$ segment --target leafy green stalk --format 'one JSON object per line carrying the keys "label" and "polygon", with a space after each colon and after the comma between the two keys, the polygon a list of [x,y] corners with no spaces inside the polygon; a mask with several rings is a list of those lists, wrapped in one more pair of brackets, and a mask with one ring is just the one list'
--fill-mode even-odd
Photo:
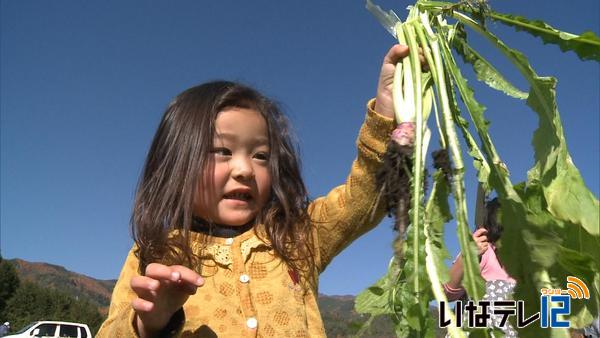
{"label": "leafy green stalk", "polygon": [[[473,165],[478,174],[478,181],[483,184],[486,191],[490,191],[488,179],[490,170],[489,165],[474,139],[468,130],[468,122],[460,116],[460,113],[454,97],[454,91],[450,90],[448,96],[451,110],[456,124],[460,128],[469,150],[469,154],[473,159]],[[433,57],[427,40],[425,36],[425,29],[422,25],[416,26],[419,40],[423,49],[428,64],[434,65]],[[445,130],[441,126],[436,105],[434,104],[436,124],[439,131],[442,148],[446,148],[447,138]],[[437,72],[435,67],[431,67],[430,71],[435,79],[437,76]],[[421,21],[428,21],[428,17],[426,13],[421,14]],[[450,79],[447,80],[451,83],[448,87],[452,88],[453,86]]]}
{"label": "leafy green stalk", "polygon": [[[434,181],[430,197],[427,203],[425,212],[426,218],[424,226],[425,236],[426,267],[428,276],[431,283],[431,288],[435,298],[440,305],[443,301],[444,307],[439,310],[444,312],[446,317],[450,319],[450,324],[447,328],[448,332],[451,337],[466,337],[464,331],[456,326],[456,318],[451,310],[443,288],[443,283],[448,282],[448,270],[444,260],[450,257],[444,245],[443,236],[443,231],[444,223],[448,222],[451,218],[448,203],[448,197],[450,190],[444,174],[440,170],[434,174]],[[435,64],[429,42],[425,36],[425,29],[422,25],[415,25],[418,35],[420,44],[428,64],[433,66],[429,69],[439,87],[437,67],[434,67]],[[441,127],[437,115],[437,108],[436,110],[436,122],[440,131],[440,138],[444,149],[446,142],[446,133]],[[428,22],[428,17],[426,13],[421,13],[421,22]]]}
{"label": "leafy green stalk", "polygon": [[454,36],[452,40],[452,45],[466,63],[468,63],[472,65],[478,80],[483,82],[492,88],[501,91],[510,96],[519,99],[526,99],[529,94],[518,89],[502,76],[502,74],[489,62],[468,44],[466,38],[466,33],[460,25],[459,28]]}
{"label": "leafy green stalk", "polygon": [[[404,59],[396,64],[394,75],[392,94],[395,114],[396,121],[397,123],[408,122],[412,122],[413,118],[410,109],[412,108],[406,106],[403,93],[404,89],[403,83],[404,71]],[[406,43],[403,30],[402,23],[398,22],[394,28],[400,44]]]}
{"label": "leafy green stalk", "polygon": [[[396,89],[401,89],[403,92],[401,96],[403,100],[403,107],[400,108],[400,112],[396,112],[396,114],[402,114],[401,119],[397,120],[398,123],[405,122],[414,122],[416,117],[415,104],[415,97],[412,78],[413,78],[411,63],[410,58],[403,58],[401,62],[402,63],[401,70],[397,70],[403,77],[400,85],[396,85]],[[399,43],[403,45],[408,45],[406,33],[402,24],[396,24],[396,33]]]}
{"label": "leafy green stalk", "polygon": [[[424,193],[424,161],[430,135],[430,131],[426,127],[426,120],[429,114],[431,107],[428,83],[428,76],[423,76],[418,53],[410,53],[408,59],[410,60],[412,89],[415,115],[415,136],[411,185],[411,206],[410,213],[411,223],[407,241],[407,249],[405,268],[407,273],[405,289],[402,294],[405,311],[406,320],[410,328],[409,336],[431,335],[433,331],[433,322],[429,315],[429,309],[428,305],[431,298],[426,270],[424,246],[425,237],[424,232],[424,209],[423,205]],[[411,50],[418,50],[416,33],[413,25],[407,23],[404,28],[407,44]]]}
{"label": "leafy green stalk", "polygon": [[433,107],[435,114],[436,127],[437,127],[439,135],[440,135],[440,144],[443,149],[447,149],[447,137],[444,129],[442,129],[440,115],[438,107],[437,102],[436,100],[432,100],[433,104]]}
{"label": "leafy green stalk", "polygon": [[479,273],[479,266],[476,251],[472,240],[467,222],[467,212],[464,188],[464,166],[458,139],[455,128],[449,103],[445,78],[445,72],[442,60],[439,44],[440,35],[435,34],[432,30],[427,20],[422,20],[423,27],[427,33],[432,52],[436,77],[435,81],[439,98],[437,99],[441,104],[443,120],[444,122],[443,126],[446,131],[450,152],[454,166],[453,185],[453,193],[455,204],[457,222],[458,224],[457,229],[459,240],[463,254],[465,278],[463,284],[469,295],[478,300],[483,297],[483,282]]}
{"label": "leafy green stalk", "polygon": [[488,132],[488,122],[484,119],[483,114],[485,107],[478,103],[474,97],[473,91],[468,85],[466,80],[462,75],[451,53],[450,48],[447,42],[444,39],[441,44],[446,66],[455,82],[457,88],[473,122],[483,146],[483,150],[487,157],[490,164],[490,181],[495,189],[504,196],[509,197],[517,203],[522,203],[519,197],[512,187],[513,185],[508,176],[508,172],[505,166],[497,152]]}
{"label": "leafy green stalk", "polygon": [[[541,38],[543,42],[558,45],[563,52],[568,51],[574,51],[581,60],[591,60],[600,61],[600,39],[593,31],[587,31],[579,35],[559,30],[540,20],[530,20],[521,16],[496,12],[491,10],[486,12],[486,16],[491,18],[496,21],[512,27],[519,31],[524,31],[536,37]],[[469,6],[458,3],[439,1],[418,1],[419,8],[429,11],[433,14],[445,13],[454,16],[454,12],[458,9],[464,12],[475,14],[473,9]]]}
{"label": "leafy green stalk", "polygon": [[491,18],[506,25],[514,27],[517,31],[524,31],[534,36],[541,38],[544,43],[549,43],[558,45],[563,52],[571,50],[575,52],[581,60],[591,60],[600,61],[600,38],[594,32],[590,31],[585,32],[579,35],[561,31],[540,20],[530,20],[521,16],[500,13],[492,11],[488,14]]}
{"label": "leafy green stalk", "polygon": [[[471,19],[461,13],[455,13],[458,19],[486,37],[490,41],[518,68],[531,85],[530,95],[526,103],[538,114],[540,125],[534,134],[533,142],[535,153],[536,165],[530,170],[526,189],[520,192],[517,200],[511,194],[514,190],[509,186],[503,189],[504,184],[500,184],[498,190],[503,208],[502,224],[505,226],[504,247],[499,253],[510,274],[519,280],[514,298],[525,300],[531,309],[539,308],[539,288],[549,287],[548,280],[540,277],[549,273],[553,281],[564,280],[568,271],[574,271],[575,264],[566,262],[586,262],[590,268],[578,270],[579,274],[585,276],[586,285],[594,285],[599,278],[600,258],[600,239],[598,235],[598,201],[586,187],[577,169],[572,162],[568,153],[555,100],[555,79],[539,77],[533,70],[523,54],[506,46],[503,42],[489,32],[482,29]],[[597,293],[592,301],[574,305],[579,308],[571,318],[576,323],[583,324],[591,320],[591,315],[597,313],[600,301]],[[533,331],[541,335],[549,335],[546,331],[529,327],[524,330]],[[501,179],[508,180],[506,175]],[[552,335],[560,334],[553,331]]]}
{"label": "leafy green stalk", "polygon": [[[415,24],[414,26],[416,31],[419,42],[428,65],[435,65],[434,61],[429,43],[426,37],[425,30],[423,27],[423,24]],[[436,100],[431,99],[432,105],[435,112],[436,125],[440,136],[440,141],[442,148],[446,149],[447,139],[447,135],[440,122],[439,112],[437,107]],[[436,67],[430,66],[429,72],[430,72],[435,83],[437,83],[437,71]],[[421,13],[420,17],[421,21],[428,21],[428,17],[427,13]]]}
{"label": "leafy green stalk", "polygon": [[[597,236],[600,234],[598,213],[599,207],[598,201],[586,187],[577,169],[569,156],[560,119],[555,100],[555,93],[556,79],[539,77],[531,67],[523,54],[506,46],[503,42],[489,32],[480,28],[473,20],[460,13],[456,13],[455,17],[471,27],[490,41],[514,64],[531,85],[530,96],[527,103],[538,115],[540,119],[540,127],[534,134],[533,142],[535,150],[536,165],[529,173],[529,181],[542,181],[545,187],[544,194],[548,203],[548,209],[552,214],[560,219],[581,225],[589,234]],[[564,188],[559,196],[556,188],[552,189],[553,185]],[[561,171],[566,175],[560,175]]]}
{"label": "leafy green stalk", "polygon": [[[447,278],[448,269],[444,264],[443,258],[435,253],[436,249],[431,238],[433,231],[428,222],[426,222],[426,242],[425,246],[426,254],[426,265],[431,284],[432,290],[435,298],[441,305],[443,301],[444,307],[440,310],[445,312],[445,317],[450,319],[450,323],[447,329],[450,336],[454,338],[459,337],[467,337],[461,329],[456,326],[456,319],[451,309],[443,288],[443,273]],[[437,198],[438,190],[438,181],[436,180],[432,192],[431,201]],[[438,206],[433,203],[428,205],[428,209],[431,213],[433,208]],[[437,173],[437,176],[442,177],[441,173]]]}
{"label": "leafy green stalk", "polygon": [[[418,53],[410,53],[409,57],[411,64],[412,81],[414,86],[413,92],[414,102],[414,110],[416,113],[415,127],[416,131],[415,136],[412,184],[412,197],[411,195],[412,209],[411,222],[414,234],[412,245],[414,254],[413,261],[415,272],[418,276],[420,267],[418,250],[419,240],[418,232],[422,231],[423,216],[421,212],[422,208],[423,190],[423,136],[424,124],[422,110],[422,95],[421,68]],[[405,29],[408,45],[410,50],[418,50],[418,45],[416,41],[416,35],[413,27],[409,24]],[[419,279],[414,277],[414,289],[419,291]]]}
{"label": "leafy green stalk", "polygon": [[[477,172],[477,179],[482,185],[486,192],[492,191],[489,180],[490,180],[490,166],[485,156],[479,147],[473,136],[471,134],[469,130],[469,124],[467,120],[461,116],[454,90],[449,90],[448,95],[453,116],[455,123],[460,129],[468,149],[468,152],[472,159],[473,166]],[[454,87],[452,79],[447,76],[447,81],[452,84],[448,87],[453,88]]]}
{"label": "leafy green stalk", "polygon": [[431,284],[432,291],[438,303],[444,302],[444,308],[439,311],[445,311],[445,317],[450,319],[450,324],[447,329],[451,337],[466,337],[463,331],[456,326],[456,319],[449,305],[443,289],[443,283],[448,281],[448,269],[444,262],[449,255],[444,245],[443,236],[443,232],[444,224],[451,219],[448,202],[448,197],[450,190],[443,173],[439,171],[434,174],[434,181],[430,197],[426,205],[425,213],[426,215],[426,220],[424,225],[425,235],[426,268]]}
{"label": "leafy green stalk", "polygon": [[[475,249],[466,220],[466,206],[464,192],[464,168],[454,124],[460,128],[478,172],[478,180],[497,192],[501,202],[500,218],[505,230],[502,238],[497,244],[497,251],[509,274],[518,280],[514,298],[525,301],[527,315],[539,310],[539,288],[544,287],[562,287],[567,275],[579,276],[591,289],[592,300],[572,302],[571,324],[577,327],[585,326],[600,309],[600,249],[599,202],[586,187],[568,152],[555,100],[556,79],[537,76],[522,53],[508,47],[482,26],[486,15],[540,37],[547,43],[557,43],[563,50],[572,49],[583,59],[600,60],[600,39],[590,32],[577,36],[559,31],[542,22],[471,8],[464,2],[419,1],[411,9],[403,33],[398,35],[400,42],[416,50],[416,34],[430,66],[443,119],[439,122],[436,103],[436,119],[443,147],[448,146],[455,168],[453,183],[458,235],[465,264],[465,287],[472,298],[480,300],[483,290]],[[447,269],[444,264],[443,225],[450,217],[446,210],[449,188],[436,172],[432,193],[423,211],[422,177],[412,181],[413,203],[410,213],[411,225],[404,247],[405,258],[389,271],[385,282],[394,285],[379,295],[368,293],[375,300],[392,299],[385,310],[393,312],[397,335],[402,336],[421,334],[430,335],[431,319],[426,311],[431,295],[426,292],[430,287],[436,299],[444,299],[442,284],[447,279]],[[453,58],[449,43],[473,66],[479,79],[494,85],[507,94],[522,98],[526,95],[499,78],[501,74],[468,45],[461,25],[456,29],[442,21],[442,16],[452,16],[488,39],[515,65],[531,85],[526,103],[538,114],[540,124],[533,137],[535,165],[528,173],[528,182],[514,186],[510,180],[508,171],[493,145],[483,113],[485,108],[475,100],[474,95]],[[423,166],[430,132],[426,127],[424,113],[429,111],[429,75],[419,75],[417,58],[411,54],[398,69],[403,78],[398,83],[404,106],[409,105],[412,113],[422,118],[416,129],[418,139],[414,158],[417,165]],[[468,130],[468,122],[460,115],[454,90],[455,85],[467,109],[482,144],[481,150]],[[526,330],[526,335],[564,337],[568,333],[563,330],[543,330],[531,324]],[[431,28],[428,15],[436,15],[435,34]],[[429,13],[420,13],[422,26],[415,22],[419,15],[417,8],[424,9]],[[470,12],[480,20],[474,20],[458,10]],[[463,333],[459,329],[449,331],[454,335]]]}

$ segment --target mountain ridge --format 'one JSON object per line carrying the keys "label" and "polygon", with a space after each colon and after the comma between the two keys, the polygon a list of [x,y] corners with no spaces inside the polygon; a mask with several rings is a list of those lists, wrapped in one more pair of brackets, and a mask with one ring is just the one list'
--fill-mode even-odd
{"label": "mountain ridge", "polygon": [[86,298],[93,304],[97,306],[102,315],[107,313],[113,288],[116,283],[116,279],[112,280],[101,280],[75,272],[68,270],[60,265],[42,262],[31,262],[18,258],[7,260],[14,265],[21,280],[32,282],[43,287],[49,287],[63,291],[77,298],[82,297]]}

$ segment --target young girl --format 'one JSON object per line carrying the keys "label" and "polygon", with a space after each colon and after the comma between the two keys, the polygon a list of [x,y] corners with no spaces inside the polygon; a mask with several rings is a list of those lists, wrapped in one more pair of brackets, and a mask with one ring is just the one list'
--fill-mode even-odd
{"label": "young girl", "polygon": [[[482,300],[491,301],[499,301],[512,299],[512,293],[516,283],[514,279],[508,275],[498,258],[495,244],[500,239],[503,229],[502,225],[498,221],[498,212],[500,205],[498,200],[495,198],[486,203],[486,213],[483,224],[472,235],[477,247],[480,260],[480,272],[482,277],[486,282],[486,292]],[[463,277],[463,265],[461,256],[459,255],[453,264],[449,271],[450,281],[444,285],[444,290],[446,295],[451,302],[465,297],[465,290],[461,284]],[[501,328],[504,332],[506,337],[516,337],[517,334],[513,327],[508,323],[504,326],[500,325],[502,315],[491,316],[491,321],[490,326]],[[489,310],[492,312],[493,305]]]}
{"label": "young girl", "polygon": [[408,47],[396,45],[385,56],[380,74],[376,99],[368,102],[366,119],[358,135],[358,154],[346,183],[332,190],[328,195],[309,202],[300,171],[299,161],[290,137],[287,121],[274,103],[251,88],[231,82],[212,82],[188,89],[176,97],[166,110],[151,146],[136,195],[132,218],[132,225],[135,243],[127,258],[114,290],[108,317],[96,337],[254,337],[258,336],[291,337],[324,337],[325,333],[317,304],[318,276],[338,253],[356,239],[379,223],[384,214],[383,207],[375,210],[376,217],[371,217],[376,198],[375,173],[381,165],[387,142],[394,127],[391,90],[395,64],[408,54]]}

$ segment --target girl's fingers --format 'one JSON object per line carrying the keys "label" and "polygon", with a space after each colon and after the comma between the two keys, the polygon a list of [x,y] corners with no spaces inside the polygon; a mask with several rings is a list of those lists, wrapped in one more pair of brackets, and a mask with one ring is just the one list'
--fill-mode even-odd
{"label": "girl's fingers", "polygon": [[199,274],[192,270],[184,266],[178,265],[170,267],[177,273],[179,273],[180,279],[183,282],[187,284],[192,285],[196,287],[202,286],[204,284],[204,280],[203,279]]}
{"label": "girl's fingers", "polygon": [[180,274],[172,269],[171,267],[162,264],[156,263],[150,263],[146,268],[145,272],[145,276],[158,280],[163,281],[170,281],[177,282],[180,278]]}
{"label": "girl's fingers", "polygon": [[146,277],[158,280],[167,285],[179,286],[179,289],[188,294],[194,294],[199,286],[203,285],[204,281],[202,277],[194,271],[184,266],[179,265],[171,266],[167,266],[156,263],[150,263],[146,269]]}
{"label": "girl's fingers", "polygon": [[152,311],[154,308],[154,303],[151,302],[140,298],[135,298],[132,302],[131,304],[133,308],[136,312],[140,312],[145,313]]}
{"label": "girl's fingers", "polygon": [[398,61],[399,62],[402,58],[407,56],[409,52],[409,50],[408,46],[397,44],[393,46],[392,46],[384,58],[384,64],[387,63],[395,65]]}
{"label": "girl's fingers", "polygon": [[180,283],[182,284],[178,285],[179,289],[189,295],[193,295],[197,292],[198,286],[187,283]]}
{"label": "girl's fingers", "polygon": [[[389,63],[394,65],[399,62],[402,58],[406,57],[410,52],[408,46],[397,44],[392,46],[384,58],[384,64]],[[429,66],[424,55],[423,49],[419,48],[418,53],[419,58],[423,71],[429,71]]]}
{"label": "girl's fingers", "polygon": [[146,276],[136,276],[131,279],[130,284],[132,289],[138,296],[147,300],[151,300],[155,297],[157,292],[160,287],[160,282],[156,280]]}
{"label": "girl's fingers", "polygon": [[483,228],[478,228],[472,235],[474,239],[483,235],[487,234],[487,229]]}

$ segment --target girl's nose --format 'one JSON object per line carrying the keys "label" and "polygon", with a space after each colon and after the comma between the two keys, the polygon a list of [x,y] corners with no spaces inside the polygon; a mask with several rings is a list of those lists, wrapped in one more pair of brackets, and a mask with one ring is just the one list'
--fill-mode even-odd
{"label": "girl's nose", "polygon": [[251,179],[254,175],[254,171],[250,159],[242,158],[237,159],[233,160],[231,172],[231,176],[236,179],[243,180]]}

